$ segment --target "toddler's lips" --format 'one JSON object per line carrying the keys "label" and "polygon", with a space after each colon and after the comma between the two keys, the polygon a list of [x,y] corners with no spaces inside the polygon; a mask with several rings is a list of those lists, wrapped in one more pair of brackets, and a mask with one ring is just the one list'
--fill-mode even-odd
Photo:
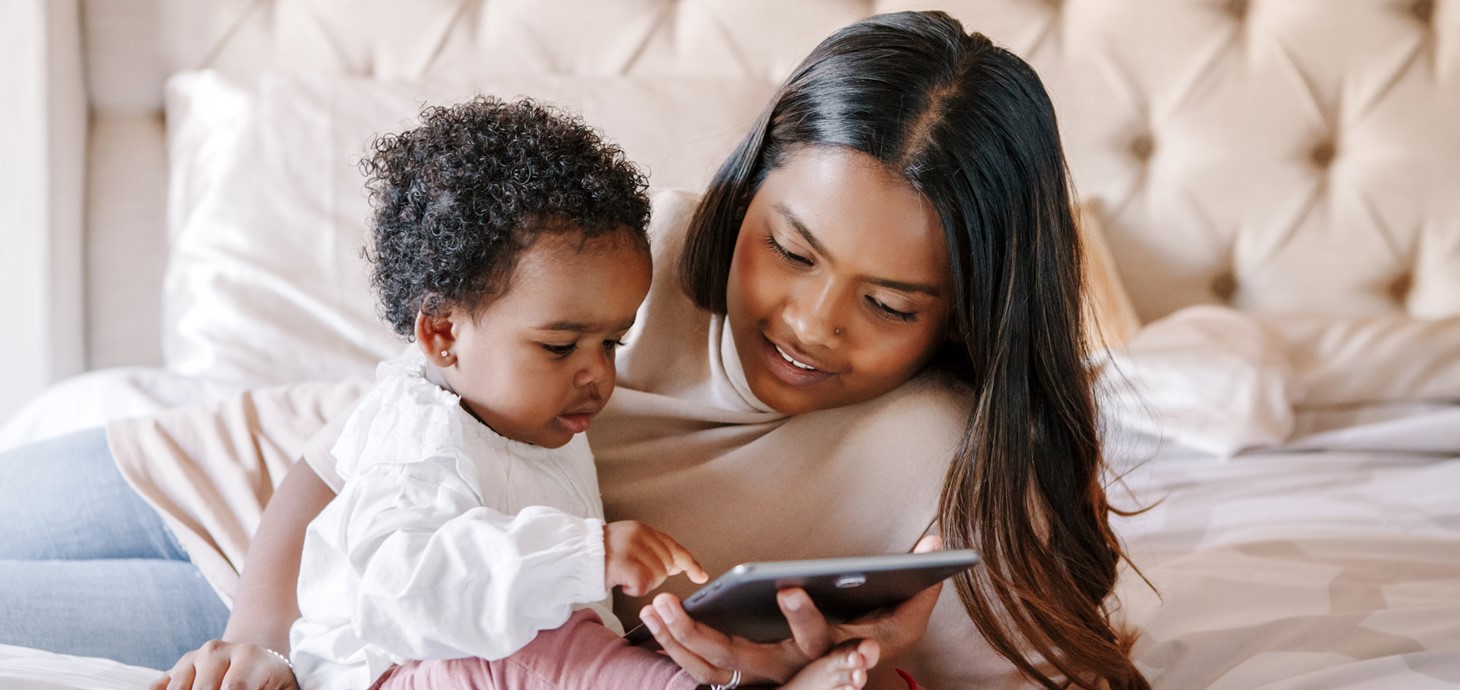
{"label": "toddler's lips", "polygon": [[557,418],[564,427],[573,433],[581,433],[589,428],[591,424],[593,415],[586,413],[563,414],[557,417]]}

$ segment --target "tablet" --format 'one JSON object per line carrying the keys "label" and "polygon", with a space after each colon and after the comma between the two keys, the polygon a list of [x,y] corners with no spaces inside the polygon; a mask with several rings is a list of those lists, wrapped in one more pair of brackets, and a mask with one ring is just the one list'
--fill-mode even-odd
{"label": "tablet", "polygon": [[[917,553],[740,564],[684,600],[684,608],[693,618],[724,633],[766,643],[790,638],[790,629],[775,599],[778,589],[801,586],[830,623],[839,623],[879,609],[895,606],[932,585],[976,565],[980,559],[972,549]],[[653,643],[652,634],[641,624],[625,636],[634,644]]]}

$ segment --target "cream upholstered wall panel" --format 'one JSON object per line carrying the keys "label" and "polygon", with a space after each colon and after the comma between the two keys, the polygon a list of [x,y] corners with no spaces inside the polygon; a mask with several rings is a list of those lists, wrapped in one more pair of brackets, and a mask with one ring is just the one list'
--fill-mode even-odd
{"label": "cream upholstered wall panel", "polygon": [[[1079,193],[1100,202],[1122,276],[1141,315],[1148,321],[1190,304],[1221,303],[1259,312],[1402,313],[1429,318],[1460,314],[1460,89],[1460,0],[949,0],[931,2],[828,0],[411,0],[89,0],[85,3],[91,95],[97,115],[158,116],[164,76],[178,70],[213,67],[234,75],[276,70],[463,82],[500,74],[687,76],[777,81],[825,34],[874,12],[929,7],[944,9],[1026,58],[1037,68],[1052,91]],[[93,195],[107,195],[110,175],[93,175]],[[92,232],[135,232],[107,227],[111,219],[92,217]]]}

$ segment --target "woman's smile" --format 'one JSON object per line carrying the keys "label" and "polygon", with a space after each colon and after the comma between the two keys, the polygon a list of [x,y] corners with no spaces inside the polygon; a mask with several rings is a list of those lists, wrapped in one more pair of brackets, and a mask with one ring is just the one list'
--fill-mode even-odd
{"label": "woman's smile", "polygon": [[794,354],[776,343],[762,334],[762,354],[767,363],[767,369],[777,378],[788,385],[795,386],[804,386],[820,383],[832,377],[835,373],[826,369],[816,360],[798,353]]}

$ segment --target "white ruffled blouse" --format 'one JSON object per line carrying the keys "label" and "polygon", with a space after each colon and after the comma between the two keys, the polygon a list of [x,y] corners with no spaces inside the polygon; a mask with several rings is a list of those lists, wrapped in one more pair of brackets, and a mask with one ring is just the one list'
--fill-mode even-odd
{"label": "white ruffled blouse", "polygon": [[560,449],[548,449],[504,438],[468,414],[455,394],[426,379],[424,355],[413,345],[406,354],[378,366],[376,386],[357,405],[333,450],[344,489],[307,528],[299,584],[300,618],[291,629],[292,660],[305,689],[366,688],[392,665],[406,660],[469,657],[501,659],[524,647],[539,631],[559,627],[577,608],[592,607],[612,629],[623,630],[607,606],[602,504],[589,446],[581,433]]}

